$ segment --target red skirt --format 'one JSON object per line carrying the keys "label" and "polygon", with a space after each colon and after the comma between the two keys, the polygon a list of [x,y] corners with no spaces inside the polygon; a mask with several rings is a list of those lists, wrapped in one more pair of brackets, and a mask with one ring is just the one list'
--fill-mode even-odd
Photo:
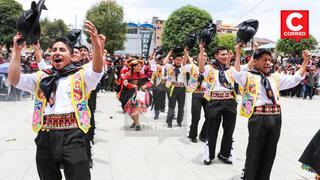
{"label": "red skirt", "polygon": [[150,104],[150,95],[148,91],[136,91],[133,96],[129,99],[124,108],[124,111],[130,116],[132,116],[137,115],[142,113],[146,113]]}

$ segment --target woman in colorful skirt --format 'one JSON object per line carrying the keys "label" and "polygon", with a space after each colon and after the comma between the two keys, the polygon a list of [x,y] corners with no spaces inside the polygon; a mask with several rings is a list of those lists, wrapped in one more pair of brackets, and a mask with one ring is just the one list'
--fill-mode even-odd
{"label": "woman in colorful skirt", "polygon": [[129,68],[129,70],[123,78],[123,83],[124,87],[122,90],[122,94],[120,98],[121,103],[124,105],[124,111],[132,118],[133,122],[130,128],[135,128],[137,132],[142,129],[139,120],[139,114],[147,112],[148,107],[151,103],[151,96],[149,90],[151,88],[152,84],[151,80],[141,71],[145,61],[133,58],[126,61],[126,63]]}
{"label": "woman in colorful skirt", "polygon": [[316,174],[316,180],[320,180],[320,130],[318,130],[318,131],[314,136],[304,151],[302,155],[299,160],[302,164],[302,168]]}

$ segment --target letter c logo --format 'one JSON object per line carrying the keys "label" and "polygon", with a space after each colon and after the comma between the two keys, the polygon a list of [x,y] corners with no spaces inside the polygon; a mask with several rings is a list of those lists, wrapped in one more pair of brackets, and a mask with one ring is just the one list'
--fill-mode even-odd
{"label": "letter c logo", "polygon": [[292,20],[295,18],[301,19],[303,16],[302,14],[296,12],[291,14],[287,17],[286,22],[286,24],[288,28],[292,31],[299,31],[303,29],[303,26],[301,25],[295,26],[292,24]]}

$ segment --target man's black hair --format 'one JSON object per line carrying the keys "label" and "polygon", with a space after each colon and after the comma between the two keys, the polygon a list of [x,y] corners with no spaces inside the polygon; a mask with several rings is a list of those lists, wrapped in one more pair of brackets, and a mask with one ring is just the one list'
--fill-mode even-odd
{"label": "man's black hair", "polygon": [[61,42],[65,44],[72,55],[74,53],[74,49],[72,48],[74,48],[72,44],[67,38],[63,37],[61,38],[59,38],[54,41],[53,45],[58,42]]}
{"label": "man's black hair", "polygon": [[173,59],[176,59],[178,57],[183,57],[185,55],[182,53],[175,53],[172,55]]}
{"label": "man's black hair", "polygon": [[226,47],[220,46],[216,48],[215,47],[214,54],[215,55],[216,55],[221,51],[228,50]]}
{"label": "man's black hair", "polygon": [[80,51],[81,48],[85,48],[88,52],[90,52],[88,47],[84,45],[80,45],[75,47],[76,48]]}
{"label": "man's black hair", "polygon": [[268,54],[268,55],[272,56],[271,52],[265,49],[259,49],[255,51],[253,55],[253,59],[257,60],[257,59],[261,58],[264,54]]}

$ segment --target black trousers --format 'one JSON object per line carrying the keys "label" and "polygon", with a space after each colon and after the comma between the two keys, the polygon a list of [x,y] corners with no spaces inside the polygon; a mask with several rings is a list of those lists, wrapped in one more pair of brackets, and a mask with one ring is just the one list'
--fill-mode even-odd
{"label": "black trousers", "polygon": [[99,85],[99,90],[106,90],[107,84],[106,79],[107,75],[108,74],[104,73],[101,79],[99,84],[100,86]]}
{"label": "black trousers", "polygon": [[300,97],[301,92],[302,88],[302,86],[303,85],[299,84],[295,87],[295,95],[296,97]]}
{"label": "black trousers", "polygon": [[[203,93],[193,93],[192,96],[192,103],[191,112],[192,116],[190,128],[189,135],[188,137],[191,138],[196,138],[198,134],[198,124],[200,120],[201,116],[201,107],[205,108],[205,103],[206,105],[207,100],[203,98]],[[199,136],[204,139],[208,138],[207,137],[207,117],[206,119],[205,117],[205,121],[202,127],[202,129]],[[206,115],[204,116],[206,117]]]}
{"label": "black trousers", "polygon": [[40,131],[37,136],[35,140],[37,146],[36,159],[37,168],[40,180],[61,180],[62,176],[60,170],[60,165],[64,164],[64,173],[67,180],[91,180],[90,175],[89,164],[86,151],[85,144],[85,134],[79,129],[75,129],[73,130],[60,130]]}
{"label": "black trousers", "polygon": [[165,108],[166,91],[165,85],[166,84],[162,83],[157,87],[155,87],[153,88],[154,108],[156,116],[159,115],[160,111],[160,110],[164,110]]}
{"label": "black trousers", "polygon": [[88,133],[86,135],[86,143],[87,155],[90,161],[91,159],[92,161],[92,155],[91,151],[92,149],[91,142],[93,145],[94,141],[95,129],[96,128],[95,123],[95,119],[94,115],[96,108],[96,103],[98,88],[94,89],[96,90],[91,91],[90,98],[88,100],[88,105],[91,113],[90,122],[91,127],[89,129]]}
{"label": "black trousers", "polygon": [[222,138],[220,151],[221,155],[228,158],[230,155],[232,147],[233,133],[235,128],[237,109],[237,103],[233,98],[228,100],[211,100],[206,103],[205,110],[208,123],[207,122],[208,130],[208,137],[209,153],[209,157],[212,161],[215,157],[216,144],[219,128],[222,120],[223,134]]}
{"label": "black trousers", "polygon": [[184,114],[185,96],[185,87],[175,87],[171,96],[169,94],[169,98],[168,111],[167,118],[166,122],[171,125],[174,117],[174,112],[176,104],[177,102],[178,104],[178,112],[177,121],[178,123],[182,123]]}
{"label": "black trousers", "polygon": [[280,136],[281,128],[281,115],[257,115],[253,114],[249,120],[248,125],[249,135],[249,139],[246,154],[246,159],[244,173],[244,180],[269,180],[271,171],[276,154],[278,141]]}
{"label": "black trousers", "polygon": [[311,100],[313,96],[313,87],[308,85],[306,85],[306,90],[304,96],[305,99],[308,95]]}
{"label": "black trousers", "polygon": [[114,74],[113,74],[109,75],[109,77],[107,79],[107,88],[105,88],[109,91],[114,91],[115,89],[115,81]]}

